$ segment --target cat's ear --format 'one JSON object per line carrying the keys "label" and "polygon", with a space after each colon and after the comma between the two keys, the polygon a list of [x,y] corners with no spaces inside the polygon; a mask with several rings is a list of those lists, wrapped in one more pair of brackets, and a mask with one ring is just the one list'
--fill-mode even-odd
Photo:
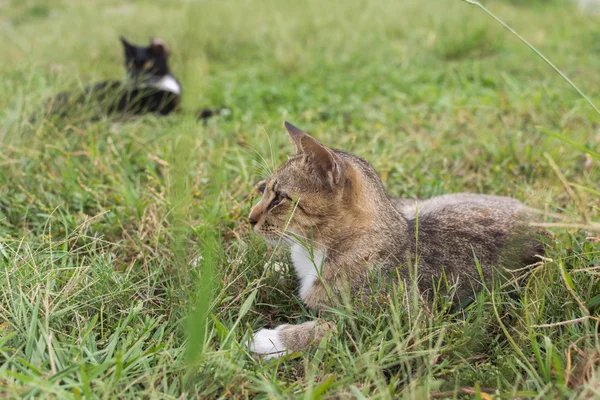
{"label": "cat's ear", "polygon": [[166,46],[165,42],[160,39],[156,38],[151,38],[150,45],[152,53],[156,56],[161,57],[168,57],[170,53]]}
{"label": "cat's ear", "polygon": [[126,40],[123,36],[120,36],[120,40],[126,52],[130,52],[134,47],[131,43]]}
{"label": "cat's ear", "polygon": [[331,150],[321,144],[309,135],[286,121],[285,126],[292,140],[295,144],[297,149],[297,153],[307,154],[310,163],[320,171],[324,177],[332,183],[337,185],[340,181],[343,173],[342,160]]}
{"label": "cat's ear", "polygon": [[302,148],[301,139],[307,134],[287,121],[285,121],[284,125],[289,134],[291,139],[295,145],[296,147],[297,153],[301,153],[303,152]]}
{"label": "cat's ear", "polygon": [[129,42],[122,36],[120,36],[120,40],[123,46],[125,54],[126,60],[130,58],[135,56],[135,46],[133,45]]}

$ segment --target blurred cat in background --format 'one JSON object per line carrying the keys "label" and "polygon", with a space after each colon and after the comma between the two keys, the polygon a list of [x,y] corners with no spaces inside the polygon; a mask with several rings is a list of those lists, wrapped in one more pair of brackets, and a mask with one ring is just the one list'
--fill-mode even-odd
{"label": "blurred cat in background", "polygon": [[156,113],[160,115],[167,115],[176,109],[181,102],[182,88],[180,83],[172,73],[168,64],[169,51],[165,43],[161,39],[152,38],[148,46],[137,46],[122,37],[120,39],[123,47],[127,76],[126,80],[105,80],[92,85],[86,86],[80,90],[74,90],[60,93],[47,101],[43,114],[49,119],[68,118],[77,121],[88,119],[93,120],[112,114],[137,115],[148,113]]}

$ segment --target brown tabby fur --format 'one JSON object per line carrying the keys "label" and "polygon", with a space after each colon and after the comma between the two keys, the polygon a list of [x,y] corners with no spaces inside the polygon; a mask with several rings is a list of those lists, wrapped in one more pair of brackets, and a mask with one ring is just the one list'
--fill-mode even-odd
{"label": "brown tabby fur", "polygon": [[[491,284],[497,265],[503,270],[515,269],[537,261],[535,256],[543,253],[543,247],[527,224],[530,216],[528,209],[517,200],[505,197],[469,194],[452,194],[422,201],[389,198],[377,173],[366,160],[339,150],[327,148],[305,133],[286,122],[286,127],[298,151],[266,181],[263,197],[248,217],[255,231],[271,242],[282,240],[290,244],[297,243],[300,237],[316,250],[324,250],[325,255],[320,274],[302,299],[312,310],[335,305],[344,292],[356,296],[365,291],[370,276],[394,277],[410,284],[411,269],[417,264],[419,292],[424,299],[431,294],[442,275],[455,287],[455,299],[468,298],[482,286],[477,260],[486,284]],[[300,325],[282,326],[278,336],[287,350],[302,350],[333,326],[311,322]]]}

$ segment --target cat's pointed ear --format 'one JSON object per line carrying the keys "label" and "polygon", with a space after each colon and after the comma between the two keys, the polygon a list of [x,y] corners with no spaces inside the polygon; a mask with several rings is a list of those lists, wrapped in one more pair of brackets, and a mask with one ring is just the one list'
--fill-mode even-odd
{"label": "cat's pointed ear", "polygon": [[297,153],[299,153],[303,152],[302,147],[301,140],[303,136],[307,135],[307,134],[287,121],[285,121],[284,125],[289,134],[291,139],[294,143],[296,147],[297,151]]}
{"label": "cat's pointed ear", "polygon": [[161,57],[166,57],[170,55],[169,50],[168,50],[164,41],[160,39],[156,38],[151,38],[150,43],[151,51],[152,51],[154,55]]}
{"label": "cat's pointed ear", "polygon": [[126,55],[133,55],[136,47],[129,42],[122,36],[120,36],[120,40],[123,46]]}
{"label": "cat's pointed ear", "polygon": [[336,185],[340,183],[343,174],[342,161],[338,155],[334,152],[321,144],[309,135],[298,128],[285,121],[285,126],[292,140],[295,144],[297,149],[297,153],[307,154],[310,163],[320,172],[324,178]]}
{"label": "cat's pointed ear", "polygon": [[134,47],[123,37],[125,36],[120,36],[119,38],[122,44],[125,49],[130,49],[128,48]]}

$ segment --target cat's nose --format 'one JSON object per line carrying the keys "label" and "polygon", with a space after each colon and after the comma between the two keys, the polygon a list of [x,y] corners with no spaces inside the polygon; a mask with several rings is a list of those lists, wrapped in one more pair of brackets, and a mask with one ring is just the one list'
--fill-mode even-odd
{"label": "cat's nose", "polygon": [[250,215],[248,219],[250,223],[253,227],[257,224],[258,220],[255,219],[251,216]]}

